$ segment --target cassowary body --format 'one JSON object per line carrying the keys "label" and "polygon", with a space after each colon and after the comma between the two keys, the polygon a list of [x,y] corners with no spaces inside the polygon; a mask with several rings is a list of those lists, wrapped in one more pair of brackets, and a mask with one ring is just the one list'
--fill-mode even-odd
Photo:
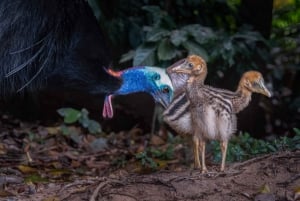
{"label": "cassowary body", "polygon": [[[31,92],[43,88],[50,88],[53,90],[74,90],[92,94],[125,94],[139,92],[146,92],[152,94],[154,99],[165,105],[172,93],[170,85],[169,92],[161,93],[165,88],[165,84],[157,81],[169,78],[160,68],[151,68],[147,67],[131,68],[124,71],[117,76],[107,72],[103,67],[109,65],[111,61],[110,51],[105,41],[105,38],[91,9],[86,1],[82,0],[29,0],[25,1],[21,0],[2,0],[0,3],[0,42],[1,46],[0,51],[0,98],[5,98],[17,92],[21,93],[25,91]],[[151,76],[158,77],[158,80],[148,79]],[[139,80],[143,80],[138,87],[136,86]]]}
{"label": "cassowary body", "polygon": [[200,148],[202,167],[202,172],[206,172],[207,170],[205,163],[205,150],[206,140],[212,139],[221,141],[222,160],[221,167],[221,171],[224,171],[228,141],[236,129],[236,114],[247,106],[251,99],[251,94],[254,92],[263,94],[270,97],[270,93],[265,87],[262,75],[256,71],[250,71],[243,74],[236,92],[232,92],[227,90],[211,87],[204,84],[207,72],[206,62],[200,57],[192,55],[190,56],[183,62],[177,66],[172,66],[171,72],[181,74],[189,75],[185,87],[185,95],[187,100],[186,104],[190,114],[190,115],[185,111],[186,118],[186,122],[190,121],[191,127],[188,127],[188,131],[193,135],[195,167],[200,168],[199,149]]}

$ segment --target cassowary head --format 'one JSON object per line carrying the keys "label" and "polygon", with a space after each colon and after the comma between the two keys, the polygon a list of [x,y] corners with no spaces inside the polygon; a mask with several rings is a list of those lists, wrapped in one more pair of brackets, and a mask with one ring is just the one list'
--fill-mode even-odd
{"label": "cassowary head", "polygon": [[113,111],[111,99],[114,95],[124,95],[132,93],[141,92],[145,92],[151,94],[155,101],[159,103],[164,107],[167,107],[172,99],[173,95],[173,88],[170,80],[164,69],[156,67],[142,66],[138,67],[134,67],[126,69],[122,71],[114,71],[108,68],[107,72],[111,75],[120,79],[122,83],[120,88],[112,94],[109,94],[105,99],[102,116],[106,118],[113,118]]}

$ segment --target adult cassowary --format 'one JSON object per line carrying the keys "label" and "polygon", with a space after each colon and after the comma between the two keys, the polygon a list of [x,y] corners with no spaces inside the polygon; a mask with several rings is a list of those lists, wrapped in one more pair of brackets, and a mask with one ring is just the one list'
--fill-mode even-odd
{"label": "adult cassowary", "polygon": [[[102,67],[110,65],[111,59],[108,46],[105,42],[104,37],[90,7],[86,1],[82,0],[0,0],[0,97],[3,98],[17,92],[32,91],[45,87],[49,87],[55,90],[64,90],[68,89],[79,90],[93,94],[127,94],[141,91],[151,93],[155,100],[165,105],[169,102],[172,92],[171,83],[170,85],[157,82],[161,79],[169,79],[163,70],[158,68],[140,67],[127,69],[116,74],[107,71]],[[108,117],[112,117],[112,112],[109,101],[107,101],[104,108]],[[139,79],[141,82],[137,85]]]}

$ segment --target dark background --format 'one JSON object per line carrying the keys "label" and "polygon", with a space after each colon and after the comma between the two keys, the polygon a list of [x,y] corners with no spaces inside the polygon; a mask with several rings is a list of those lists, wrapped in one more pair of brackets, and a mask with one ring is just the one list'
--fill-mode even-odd
{"label": "dark background", "polygon": [[[94,0],[88,0],[103,34],[103,40],[108,44],[107,52],[110,66],[116,69],[120,69],[138,65],[146,65],[166,67],[189,54],[199,54],[207,60],[209,68],[207,83],[213,86],[235,90],[241,74],[250,69],[256,69],[263,73],[268,88],[272,91],[273,97],[269,99],[260,95],[253,95],[252,101],[248,107],[239,114],[238,129],[249,132],[252,136],[261,137],[268,135],[288,135],[292,133],[292,129],[300,126],[300,88],[299,82],[300,40],[299,28],[300,16],[300,1],[278,0],[232,0],[228,1],[218,0],[166,0],[162,1],[150,0],[112,0],[108,1]],[[116,117],[112,120],[102,120],[101,113],[104,95],[92,95],[88,93],[67,90],[61,91],[48,89],[41,92],[21,94],[24,101],[20,102],[19,97],[4,101],[2,105],[2,111],[13,113],[17,116],[29,120],[41,119],[47,122],[56,121],[58,117],[56,110],[61,107],[87,108],[91,113],[92,117],[100,121],[105,130],[127,130],[135,126],[141,127],[147,133],[151,129],[154,104],[151,97],[145,94],[135,94],[114,99]]]}

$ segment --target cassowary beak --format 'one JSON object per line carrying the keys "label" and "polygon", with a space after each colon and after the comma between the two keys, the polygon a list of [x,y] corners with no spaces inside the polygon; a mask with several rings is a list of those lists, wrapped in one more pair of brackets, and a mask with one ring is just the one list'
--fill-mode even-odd
{"label": "cassowary beak", "polygon": [[155,101],[161,104],[162,106],[167,107],[171,100],[173,95],[173,88],[170,79],[166,73],[164,69],[156,67],[140,66],[142,67],[134,67],[126,69],[122,71],[114,71],[110,69],[106,70],[109,75],[119,78],[122,82],[121,87],[116,91],[105,98],[102,116],[106,118],[113,118],[113,111],[111,99],[112,99],[113,95],[123,95],[140,92],[145,92],[151,94]]}
{"label": "cassowary beak", "polygon": [[155,92],[152,94],[151,94],[153,98],[154,98],[156,102],[160,103],[164,108],[167,108],[170,103],[172,97],[171,93],[172,95],[172,88],[171,90],[170,86],[166,85],[165,86],[161,86],[161,89],[156,92]]}

